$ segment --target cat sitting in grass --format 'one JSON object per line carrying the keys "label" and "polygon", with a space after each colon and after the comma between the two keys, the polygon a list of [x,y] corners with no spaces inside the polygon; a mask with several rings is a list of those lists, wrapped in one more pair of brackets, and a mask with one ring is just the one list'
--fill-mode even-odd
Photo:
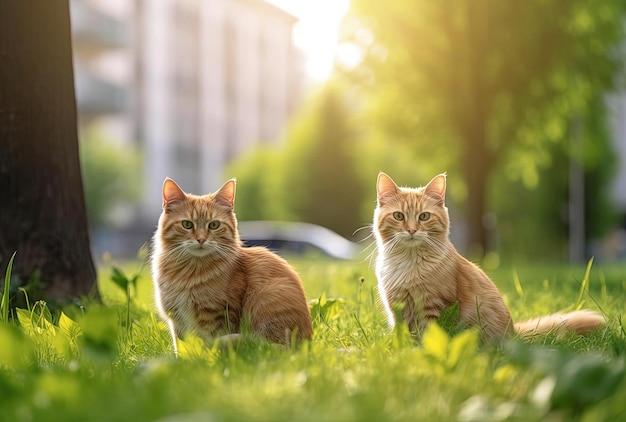
{"label": "cat sitting in grass", "polygon": [[230,340],[237,339],[243,322],[252,334],[276,343],[289,344],[294,339],[311,339],[312,323],[301,280],[293,268],[283,259],[263,247],[244,248],[238,234],[236,217],[234,212],[235,180],[229,180],[217,192],[203,196],[187,194],[169,177],[164,183],[162,194],[163,204],[157,230],[154,236],[151,263],[157,307],[160,315],[168,324],[176,352],[176,338],[191,332],[206,340],[224,336]]}
{"label": "cat sitting in grass", "polygon": [[377,247],[376,272],[380,297],[391,326],[395,324],[395,307],[403,307],[400,314],[412,333],[419,336],[429,322],[437,320],[443,310],[458,302],[460,324],[478,327],[485,339],[501,337],[509,333],[528,334],[554,332],[561,333],[567,331],[582,334],[595,330],[605,322],[603,317],[595,312],[584,310],[562,314],[554,314],[515,324],[496,286],[482,270],[459,254],[449,239],[450,222],[445,202],[446,178],[445,173],[435,177],[423,188],[400,188],[386,173],[380,173],[377,182],[377,206],[375,210],[373,224]]}

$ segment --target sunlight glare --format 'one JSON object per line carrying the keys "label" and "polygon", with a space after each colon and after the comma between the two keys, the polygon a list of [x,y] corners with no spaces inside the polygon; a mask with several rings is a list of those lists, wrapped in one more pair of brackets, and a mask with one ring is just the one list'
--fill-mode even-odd
{"label": "sunlight glare", "polygon": [[315,81],[322,81],[328,79],[332,71],[334,59],[337,52],[338,36],[338,28],[340,22],[348,10],[349,0],[266,0],[300,19],[295,27],[293,36],[294,44],[306,54],[306,70],[308,77]]}

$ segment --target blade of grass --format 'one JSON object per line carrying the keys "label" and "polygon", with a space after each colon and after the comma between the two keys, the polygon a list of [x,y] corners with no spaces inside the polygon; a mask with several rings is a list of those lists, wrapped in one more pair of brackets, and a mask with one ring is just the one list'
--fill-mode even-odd
{"label": "blade of grass", "polygon": [[518,273],[516,269],[514,269],[513,274],[513,278],[515,290],[521,300],[525,299],[524,298],[524,293],[523,289]]}
{"label": "blade of grass", "polygon": [[589,283],[590,272],[592,267],[593,261],[593,257],[588,261],[583,279],[581,285],[579,292],[578,298],[576,304],[576,310],[580,310],[583,304],[583,296],[588,287]]}
{"label": "blade of grass", "polygon": [[604,272],[600,272],[599,277],[600,282],[601,286],[601,299],[603,303],[606,303],[608,300],[607,288],[606,279]]}
{"label": "blade of grass", "polygon": [[365,339],[367,345],[370,345],[371,343],[369,338],[366,332],[359,319],[358,315],[357,315],[353,313],[352,317],[353,316],[359,328]]}
{"label": "blade of grass", "polygon": [[9,261],[5,275],[4,292],[3,290],[2,301],[0,307],[1,318],[2,322],[6,323],[8,322],[9,308],[9,301],[10,281],[12,269],[13,262],[17,251],[15,251]]}

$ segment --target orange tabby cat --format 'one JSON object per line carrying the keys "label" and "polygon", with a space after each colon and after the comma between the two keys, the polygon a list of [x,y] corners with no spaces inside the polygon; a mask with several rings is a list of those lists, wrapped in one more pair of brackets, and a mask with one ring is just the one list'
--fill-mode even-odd
{"label": "orange tabby cat", "polygon": [[419,334],[429,322],[437,320],[442,311],[458,301],[460,322],[465,325],[479,327],[485,338],[501,337],[510,332],[525,334],[567,330],[580,334],[592,331],[605,322],[599,314],[587,310],[546,316],[522,323],[513,324],[510,314],[497,288],[483,271],[460,255],[449,240],[449,217],[445,202],[446,174],[436,176],[424,188],[399,188],[387,174],[379,173],[377,185],[377,207],[374,214],[374,229],[378,252],[376,267],[379,293],[391,326],[395,325],[395,316],[392,307],[403,304],[402,316],[412,333]]}
{"label": "orange tabby cat", "polygon": [[242,322],[247,323],[251,332],[273,342],[289,344],[292,332],[299,339],[309,339],[312,334],[311,318],[300,278],[286,261],[262,247],[243,248],[238,234],[236,217],[233,211],[235,194],[235,180],[229,180],[217,192],[203,196],[187,194],[171,179],[166,179],[163,186],[163,209],[153,241],[152,268],[157,306],[160,314],[168,323],[176,352],[176,339],[191,331],[205,339],[232,333],[239,333]]}

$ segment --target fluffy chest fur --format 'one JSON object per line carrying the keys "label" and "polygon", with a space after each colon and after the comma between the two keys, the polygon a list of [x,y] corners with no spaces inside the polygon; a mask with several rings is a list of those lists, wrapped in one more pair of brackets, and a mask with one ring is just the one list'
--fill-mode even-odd
{"label": "fluffy chest fur", "polygon": [[198,258],[192,257],[186,260],[176,262],[168,259],[166,255],[157,255],[157,264],[153,271],[153,276],[155,280],[157,304],[162,317],[171,319],[179,336],[186,332],[195,332],[203,335],[210,336],[223,332],[230,332],[238,328],[245,289],[245,281],[243,277],[237,275],[232,262],[214,258]]}
{"label": "fluffy chest fur", "polygon": [[456,300],[457,288],[454,271],[455,266],[448,254],[436,256],[425,254],[416,248],[408,248],[396,247],[392,252],[379,252],[376,263],[376,273],[381,293],[390,303],[403,302],[409,300],[416,302],[430,302],[438,308],[445,308]]}

